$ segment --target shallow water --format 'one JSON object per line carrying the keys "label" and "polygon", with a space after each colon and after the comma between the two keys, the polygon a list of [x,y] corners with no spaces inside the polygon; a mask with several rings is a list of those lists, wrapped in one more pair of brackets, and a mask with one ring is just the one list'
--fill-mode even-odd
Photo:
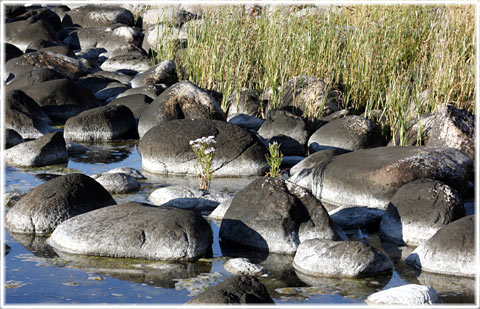
{"label": "shallow water", "polygon": [[[223,269],[223,263],[230,257],[247,257],[265,267],[270,275],[260,278],[277,304],[333,304],[363,303],[368,295],[381,290],[410,283],[431,285],[439,292],[443,303],[474,303],[474,280],[419,272],[406,265],[403,261],[413,248],[397,248],[387,243],[381,243],[377,236],[359,231],[346,231],[350,239],[363,239],[388,254],[396,265],[394,271],[371,278],[353,279],[310,278],[297,273],[290,267],[294,256],[252,252],[232,247],[218,241],[219,221],[210,220],[214,236],[211,258],[200,259],[197,263],[167,263],[156,261],[105,258],[68,255],[55,251],[47,245],[43,237],[5,233],[5,242],[10,248],[5,256],[6,304],[59,303],[99,303],[124,303],[157,304],[184,303],[207,287],[219,283],[231,275]],[[85,154],[72,155],[67,165],[35,169],[5,168],[5,192],[14,191],[25,192],[52,178],[65,173],[80,172],[89,175],[97,174],[122,166],[141,169],[141,160],[134,141],[118,143],[89,145],[90,151]],[[148,202],[148,195],[157,188],[170,185],[185,183],[196,185],[199,179],[192,177],[167,177],[144,173],[148,178],[141,181],[142,189],[137,193],[113,196],[118,203],[133,201]],[[213,178],[212,189],[236,192],[251,182],[253,178],[217,179]]]}

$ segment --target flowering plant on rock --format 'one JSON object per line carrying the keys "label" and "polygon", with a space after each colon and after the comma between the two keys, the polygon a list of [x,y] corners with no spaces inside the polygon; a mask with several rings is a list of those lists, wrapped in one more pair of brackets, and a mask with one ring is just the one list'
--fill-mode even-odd
{"label": "flowering plant on rock", "polygon": [[191,140],[190,143],[195,154],[196,154],[197,158],[200,168],[200,177],[201,181],[200,188],[202,190],[208,190],[213,172],[211,168],[216,149],[215,146],[216,142],[214,136],[210,136],[206,137],[202,137],[195,140]]}

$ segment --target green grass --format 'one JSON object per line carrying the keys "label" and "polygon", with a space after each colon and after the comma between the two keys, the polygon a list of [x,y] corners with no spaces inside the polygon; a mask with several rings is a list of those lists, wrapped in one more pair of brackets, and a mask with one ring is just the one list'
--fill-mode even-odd
{"label": "green grass", "polygon": [[[364,5],[341,7],[300,17],[295,15],[295,8],[289,7],[252,17],[239,6],[229,5],[207,10],[200,21],[194,21],[188,29],[188,47],[179,51],[172,40],[164,39],[155,51],[156,62],[172,58],[182,69],[179,78],[188,79],[199,86],[222,92],[224,96],[223,107],[229,94],[238,94],[243,87],[265,91],[270,88],[274,89],[271,105],[275,107],[281,104],[283,85],[291,78],[301,75],[316,76],[336,88],[342,89],[345,107],[373,118],[373,110],[379,110],[387,126],[391,127],[391,136],[400,136],[401,143],[405,143],[405,134],[408,123],[422,113],[434,111],[437,107],[448,103],[475,113],[475,66],[474,41],[475,9],[474,5],[438,6],[403,6],[399,5],[377,6]],[[418,100],[418,95],[425,90],[429,92],[423,101]],[[322,111],[310,111],[305,117],[313,118]]]}

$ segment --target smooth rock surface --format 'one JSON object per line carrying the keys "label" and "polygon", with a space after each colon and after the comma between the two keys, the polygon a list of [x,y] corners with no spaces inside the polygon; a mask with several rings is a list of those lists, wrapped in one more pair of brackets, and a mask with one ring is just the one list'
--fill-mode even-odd
{"label": "smooth rock surface", "polygon": [[15,89],[19,89],[23,87],[35,85],[43,82],[52,80],[65,78],[66,76],[52,69],[44,67],[32,67],[32,69],[28,70],[21,74],[17,75],[7,86],[6,84],[5,90],[8,91]]}
{"label": "smooth rock surface", "polygon": [[252,263],[249,259],[245,258],[234,258],[230,259],[223,264],[224,268],[230,273],[234,275],[262,276],[266,274],[265,268]]}
{"label": "smooth rock surface", "polygon": [[122,173],[128,175],[137,179],[145,179],[146,177],[138,170],[133,168],[125,167],[119,167],[108,171],[102,174],[118,173]]}
{"label": "smooth rock surface", "polygon": [[324,239],[310,239],[302,242],[299,246],[294,259],[293,266],[295,270],[311,276],[330,277],[356,277],[378,273],[392,270],[393,264],[389,258],[383,253],[367,244],[360,241],[335,241]]}
{"label": "smooth rock surface", "polygon": [[362,207],[338,207],[328,212],[332,221],[343,229],[366,229],[370,231],[377,231],[383,216],[384,216],[386,211],[374,208]]}
{"label": "smooth rock surface", "polygon": [[211,247],[212,241],[212,233],[208,222],[199,215],[191,211],[162,207],[152,207],[148,204],[134,202],[104,208],[89,212],[71,219],[58,226],[47,243],[58,250],[73,254],[78,254],[100,256],[162,260],[173,260],[182,261],[195,259],[204,256]]}
{"label": "smooth rock surface", "polygon": [[439,303],[440,298],[437,292],[432,288],[427,286],[414,284],[408,284],[401,286],[395,287],[372,294],[365,300],[368,304],[375,305],[396,305],[411,306],[430,305]]}
{"label": "smooth rock surface", "polygon": [[345,239],[345,235],[331,220],[327,212],[320,202],[305,189],[280,179],[270,178],[256,179],[242,190],[236,194],[223,218],[220,228],[220,237],[223,242],[233,243],[265,251],[280,253],[294,253],[301,242],[312,238],[316,238],[340,240]]}
{"label": "smooth rock surface", "polygon": [[168,87],[178,82],[177,72],[175,63],[171,60],[165,60],[160,63],[152,67],[145,69],[143,73],[139,74],[133,78],[130,82],[131,86],[134,88],[146,86],[152,86],[158,84],[164,84]]}
{"label": "smooth rock surface", "polygon": [[153,100],[153,99],[143,94],[132,94],[134,95],[122,96],[123,97],[116,96],[118,97],[111,101],[106,105],[121,105],[125,106],[131,110],[136,120],[137,121],[145,110],[150,104]]}
{"label": "smooth rock surface", "polygon": [[133,177],[123,173],[105,173],[94,179],[103,186],[109,193],[114,194],[125,194],[130,192],[139,191],[140,185],[137,180]]}
{"label": "smooth rock surface", "polygon": [[474,214],[455,221],[443,227],[428,240],[424,242],[419,246],[407,257],[406,262],[412,266],[423,271],[457,276],[474,277],[478,272],[475,257],[475,229]]}
{"label": "smooth rock surface", "polygon": [[115,202],[109,193],[99,184],[91,178],[85,175],[76,173],[72,173],[64,176],[60,176],[48,181],[32,190],[19,201],[15,205],[7,214],[5,225],[9,231],[19,233],[34,233],[39,234],[50,233],[62,222],[70,218],[83,213],[106,206],[115,204]]}
{"label": "smooth rock surface", "polygon": [[131,12],[123,8],[115,6],[84,5],[80,7],[74,8],[66,13],[64,19],[63,24],[66,25],[77,24],[83,27],[103,27],[118,24],[122,24],[130,26],[134,25],[134,18]]}

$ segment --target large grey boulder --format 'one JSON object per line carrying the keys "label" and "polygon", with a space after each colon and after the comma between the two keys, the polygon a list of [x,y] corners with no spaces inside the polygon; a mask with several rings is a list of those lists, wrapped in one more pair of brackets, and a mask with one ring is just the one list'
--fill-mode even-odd
{"label": "large grey boulder", "polygon": [[120,55],[112,56],[105,61],[101,64],[100,68],[105,71],[117,71],[129,73],[136,73],[146,71],[152,66],[152,60],[146,55],[138,55],[137,53],[127,52]]}
{"label": "large grey boulder", "polygon": [[130,109],[133,114],[137,122],[141,115],[150,104],[153,100],[153,99],[143,94],[133,94],[126,96],[118,97],[107,104],[108,105],[121,105],[125,106]]}
{"label": "large grey boulder", "polygon": [[114,194],[124,194],[137,191],[139,190],[140,186],[136,178],[126,174],[122,173],[105,173],[93,178],[102,185],[109,193]]}
{"label": "large grey boulder", "polygon": [[391,288],[370,295],[365,301],[369,304],[374,305],[385,305],[408,306],[412,306],[431,305],[440,302],[440,297],[436,291],[432,288],[424,285],[410,284]]}
{"label": "large grey boulder", "polygon": [[293,266],[295,270],[310,276],[331,277],[355,277],[372,275],[378,273],[392,270],[393,264],[389,258],[380,251],[366,243],[359,241],[335,241],[323,239],[309,239],[300,244],[294,258]]}
{"label": "large grey boulder", "polygon": [[162,207],[153,207],[148,204],[134,202],[107,207],[89,212],[66,221],[57,227],[47,243],[58,250],[73,254],[129,258],[137,258],[159,260],[175,260],[182,261],[195,259],[204,256],[212,246],[212,233],[208,222],[199,215],[191,211]]}
{"label": "large grey boulder", "polygon": [[68,159],[68,153],[66,147],[65,141],[61,132],[56,132],[54,133],[50,133],[35,140],[22,143],[5,150],[4,155],[5,163],[9,165],[24,167],[38,167],[50,165],[67,163]]}
{"label": "large grey boulder", "polygon": [[[451,186],[461,192],[465,190],[472,167],[472,161],[462,152],[453,148],[441,147],[410,147],[382,147],[360,150],[335,156],[325,164],[321,164],[315,168],[309,180],[303,182],[303,186],[310,187],[313,194],[324,203],[339,206],[364,206],[373,208],[386,209],[392,197],[401,186],[417,179],[428,178],[441,181]],[[295,183],[301,182],[305,179],[297,177]]]}
{"label": "large grey boulder", "polygon": [[245,188],[236,194],[222,220],[220,231],[221,242],[229,242],[264,251],[280,253],[294,253],[301,242],[312,238],[316,238],[340,240],[345,239],[345,235],[331,220],[323,205],[307,190],[281,179],[263,178],[254,181]]}
{"label": "large grey boulder", "polygon": [[144,30],[144,38],[142,42],[142,48],[147,51],[151,49],[156,49],[158,45],[166,40],[170,40],[175,42],[180,45],[181,41],[186,42],[188,38],[188,33],[184,30],[180,28],[170,27],[169,25],[160,24],[151,26]]}
{"label": "large grey boulder", "polygon": [[259,117],[261,113],[261,105],[258,91],[246,89],[241,91],[238,95],[234,94],[230,95],[227,99],[228,112],[227,113],[227,120],[230,121],[234,117],[240,114],[248,115],[255,117]]}
{"label": "large grey boulder", "polygon": [[127,107],[120,105],[109,105],[90,109],[83,112],[78,115],[67,120],[64,130],[64,135],[66,140],[81,141],[92,141],[105,140],[103,141],[132,138],[136,135],[136,122],[133,113]]}
{"label": "large grey boulder", "polygon": [[133,78],[130,82],[131,86],[134,88],[146,86],[153,86],[157,84],[164,84],[168,87],[178,82],[178,77],[175,63],[171,60],[165,60],[160,63],[152,67],[146,69],[143,73],[139,74]]}
{"label": "large grey boulder", "polygon": [[475,117],[467,111],[458,109],[451,105],[447,105],[440,108],[434,116],[434,119],[425,146],[446,146],[461,150],[467,154],[472,160],[475,160]]}
{"label": "large grey boulder", "polygon": [[225,115],[221,109],[220,104],[211,96],[207,92],[188,81],[181,81],[171,86],[155,99],[139,118],[138,131],[141,138],[150,129],[155,126],[171,120],[180,119],[208,119],[225,120]]}
{"label": "large grey boulder", "polygon": [[66,76],[52,69],[44,67],[32,67],[31,70],[28,70],[21,74],[17,75],[7,86],[6,84],[5,90],[8,91],[15,89],[19,89],[23,87],[35,85],[43,82],[52,80],[65,78]]}
{"label": "large grey boulder", "polygon": [[[200,119],[191,120],[186,119],[165,122],[149,130],[140,141],[138,149],[142,159],[142,168],[148,172],[166,174],[179,174],[198,175],[198,163],[189,141],[202,137],[215,136],[216,144],[215,156],[211,168],[214,172],[213,176],[245,176],[264,175],[266,148],[258,141],[256,137],[246,130],[223,121]],[[148,112],[148,108],[144,113]]]}
{"label": "large grey boulder", "polygon": [[419,179],[403,186],[396,192],[389,204],[386,213],[382,218],[380,226],[380,236],[385,239],[403,245],[418,246],[424,241],[430,238],[442,227],[452,222],[465,216],[465,210],[462,199],[457,191],[449,186],[439,181],[435,181],[428,179]]}
{"label": "large grey boulder", "polygon": [[5,42],[12,44],[17,47],[22,51],[25,52],[30,46],[35,45],[42,41],[59,41],[59,38],[55,30],[49,23],[43,20],[38,20],[36,21],[31,19],[29,20],[21,20],[5,24]]}
{"label": "large grey boulder", "polygon": [[120,7],[116,6],[85,5],[80,7],[74,8],[65,14],[62,24],[66,26],[76,24],[84,27],[104,27],[118,24],[122,24],[130,26],[133,26],[134,22],[134,17],[130,11]]}
{"label": "large grey boulder", "polygon": [[193,298],[187,302],[188,305],[211,304],[209,305],[218,304],[253,304],[268,303],[272,304],[274,303],[266,288],[257,278],[249,276],[233,276],[217,285],[207,289],[205,292]]}
{"label": "large grey boulder", "polygon": [[311,151],[318,151],[328,149],[341,149],[351,151],[382,146],[383,142],[380,129],[373,121],[356,115],[352,115],[333,120],[319,128],[308,140],[308,146]]}
{"label": "large grey boulder", "polygon": [[17,131],[24,139],[33,138],[37,138],[56,130],[48,124],[52,121],[47,115],[33,99],[28,96],[21,90],[13,90],[6,93],[4,100],[5,104],[5,128]]}
{"label": "large grey boulder", "polygon": [[428,240],[424,242],[419,246],[407,257],[406,262],[410,265],[423,271],[459,276],[474,277],[478,272],[477,265],[475,261],[475,229],[474,214],[455,221],[443,227]]}
{"label": "large grey boulder", "polygon": [[115,204],[115,202],[109,193],[99,184],[91,178],[82,174],[74,173],[63,176],[60,176],[48,181],[32,190],[13,206],[6,216],[6,227],[10,232],[25,233],[37,233],[41,234],[50,233],[62,222],[77,215],[102,207]]}

